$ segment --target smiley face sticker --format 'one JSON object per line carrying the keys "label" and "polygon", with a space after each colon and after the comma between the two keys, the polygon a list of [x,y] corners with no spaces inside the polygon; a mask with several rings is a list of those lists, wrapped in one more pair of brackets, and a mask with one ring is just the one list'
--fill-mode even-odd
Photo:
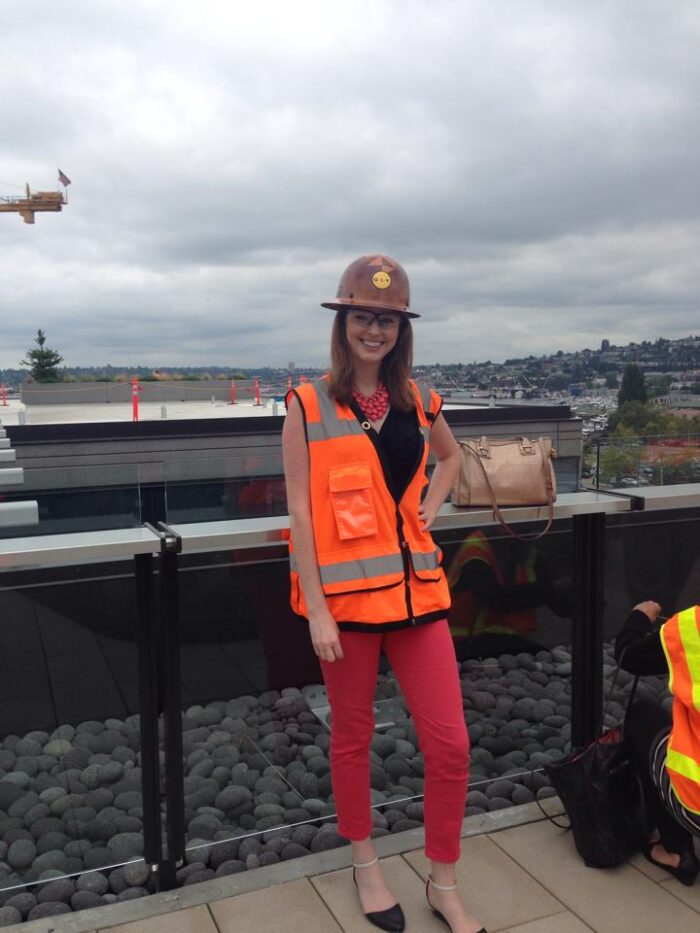
{"label": "smiley face sticker", "polygon": [[375,287],[382,290],[387,289],[391,284],[391,277],[387,272],[381,271],[377,271],[372,277],[372,282]]}

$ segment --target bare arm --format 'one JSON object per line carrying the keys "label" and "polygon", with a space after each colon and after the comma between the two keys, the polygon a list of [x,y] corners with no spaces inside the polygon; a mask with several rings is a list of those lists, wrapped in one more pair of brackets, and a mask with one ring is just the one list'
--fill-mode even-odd
{"label": "bare arm", "polygon": [[293,397],[283,428],[282,436],[283,456],[288,505],[296,560],[301,585],[308,608],[310,633],[314,649],[319,658],[329,662],[343,657],[338,627],[329,610],[321,584],[314,538],[311,511],[308,449],[306,444],[302,412],[298,400]]}
{"label": "bare arm", "polygon": [[431,526],[437,513],[453,486],[459,468],[460,458],[460,449],[443,415],[439,414],[432,427],[430,437],[430,445],[436,459],[436,465],[431,478],[427,493],[419,510],[419,516],[424,530],[428,530]]}

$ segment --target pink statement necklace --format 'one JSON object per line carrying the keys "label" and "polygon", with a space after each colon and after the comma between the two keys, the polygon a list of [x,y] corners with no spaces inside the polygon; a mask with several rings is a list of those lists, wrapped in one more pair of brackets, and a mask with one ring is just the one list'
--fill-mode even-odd
{"label": "pink statement necklace", "polygon": [[385,415],[389,407],[389,396],[388,391],[383,384],[379,382],[375,392],[368,396],[365,396],[357,390],[353,390],[353,397],[364,414],[368,418],[372,421],[378,421]]}

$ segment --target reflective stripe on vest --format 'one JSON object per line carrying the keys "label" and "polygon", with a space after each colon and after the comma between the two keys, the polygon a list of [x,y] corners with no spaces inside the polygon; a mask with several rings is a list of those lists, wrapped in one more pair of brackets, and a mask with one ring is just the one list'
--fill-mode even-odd
{"label": "reflective stripe on vest", "polygon": [[695,813],[700,812],[700,607],[695,606],[676,614],[661,627],[660,636],[669,669],[669,688],[673,695],[673,724],[669,738],[666,765],[674,794],[685,808]]}
{"label": "reflective stripe on vest", "polygon": [[[403,575],[403,559],[401,553],[398,551],[394,554],[377,557],[323,564],[319,569],[322,584],[330,584],[360,579],[368,580],[373,577],[394,573],[399,573]],[[290,556],[290,567],[292,571],[299,572],[295,556],[292,552]]]}
{"label": "reflective stripe on vest", "polygon": [[412,552],[411,557],[412,563],[415,570],[436,570],[440,565],[440,550],[436,548],[433,552]]}
{"label": "reflective stripe on vest", "polygon": [[[307,437],[310,442],[324,441],[349,435],[362,435],[365,430],[355,416],[351,418],[339,418],[334,400],[328,394],[326,382],[322,381],[316,384],[318,390],[317,394],[321,413],[321,422],[307,422]],[[426,444],[430,441],[430,426],[424,425],[419,425],[419,429]],[[430,390],[422,386],[419,391],[425,408],[424,392],[427,392],[428,406],[430,402]]]}
{"label": "reflective stripe on vest", "polygon": [[696,711],[700,714],[700,636],[698,612],[697,608],[691,608],[679,613],[679,630],[684,649],[690,680],[690,702]]}
{"label": "reflective stripe on vest", "polygon": [[690,780],[700,784],[700,765],[690,757],[679,752],[673,749],[669,749],[667,753],[666,765],[668,769],[676,772],[680,775]]}
{"label": "reflective stripe on vest", "polygon": [[700,608],[692,607],[677,614],[662,626],[660,634],[669,669],[669,689],[683,705],[700,713]]}
{"label": "reflective stripe on vest", "polygon": [[326,381],[315,383],[321,418],[321,422],[311,422],[307,424],[307,436],[310,442],[323,441],[350,435],[362,435],[365,431],[355,416],[343,419],[339,418],[335,402],[328,394]]}

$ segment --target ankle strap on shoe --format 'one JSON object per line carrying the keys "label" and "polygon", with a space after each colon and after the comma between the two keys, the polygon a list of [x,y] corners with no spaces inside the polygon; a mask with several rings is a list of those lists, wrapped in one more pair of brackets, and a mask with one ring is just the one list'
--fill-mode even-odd
{"label": "ankle strap on shoe", "polygon": [[431,875],[429,875],[428,878],[429,883],[437,890],[445,893],[453,892],[457,890],[457,884],[443,885],[436,883],[433,879]]}
{"label": "ankle strap on shoe", "polygon": [[379,861],[379,857],[375,856],[372,860],[362,863],[352,863],[352,867],[356,869],[360,869],[367,868],[375,864]]}

